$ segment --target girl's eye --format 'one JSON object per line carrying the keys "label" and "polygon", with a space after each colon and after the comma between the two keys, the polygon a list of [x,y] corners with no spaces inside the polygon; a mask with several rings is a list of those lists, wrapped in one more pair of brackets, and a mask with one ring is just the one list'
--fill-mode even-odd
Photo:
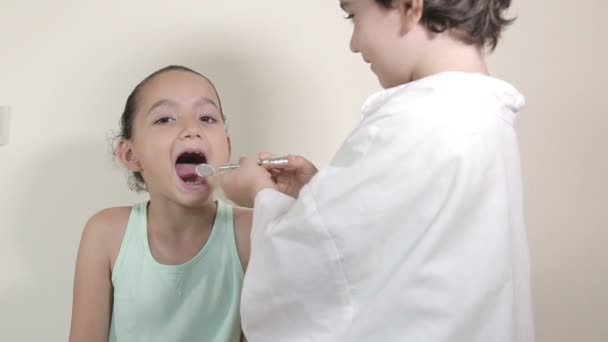
{"label": "girl's eye", "polygon": [[160,118],[153,123],[156,124],[166,124],[172,121],[174,121],[174,119],[170,117],[162,117]]}
{"label": "girl's eye", "polygon": [[200,120],[206,123],[215,123],[217,120],[213,117],[208,115],[205,115],[201,116]]}

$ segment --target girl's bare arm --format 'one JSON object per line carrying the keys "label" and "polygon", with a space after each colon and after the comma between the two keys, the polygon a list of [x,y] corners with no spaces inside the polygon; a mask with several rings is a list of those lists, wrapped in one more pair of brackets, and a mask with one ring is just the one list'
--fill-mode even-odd
{"label": "girl's bare arm", "polygon": [[80,243],[76,264],[74,280],[72,315],[69,342],[107,342],[109,331],[112,308],[112,295],[111,268],[121,242],[128,215],[124,208],[112,208],[100,212],[92,217],[85,226]]}

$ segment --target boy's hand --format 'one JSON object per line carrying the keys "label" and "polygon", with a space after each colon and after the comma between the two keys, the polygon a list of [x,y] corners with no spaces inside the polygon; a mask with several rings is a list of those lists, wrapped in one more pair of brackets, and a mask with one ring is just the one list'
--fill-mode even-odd
{"label": "boy's hand", "polygon": [[250,208],[253,207],[254,200],[258,192],[266,188],[274,188],[274,183],[269,172],[265,168],[260,166],[253,160],[246,157],[241,157],[239,161],[239,168],[230,171],[220,175],[220,185],[226,197],[237,205]]}
{"label": "boy's hand", "polygon": [[[309,161],[301,156],[293,155],[289,155],[288,158],[289,165],[285,168],[274,168],[268,167],[267,170],[271,173],[275,189],[291,197],[297,198],[302,187],[307,184],[310,180],[318,171],[316,167]],[[262,152],[258,154],[260,160],[272,158],[273,154]]]}

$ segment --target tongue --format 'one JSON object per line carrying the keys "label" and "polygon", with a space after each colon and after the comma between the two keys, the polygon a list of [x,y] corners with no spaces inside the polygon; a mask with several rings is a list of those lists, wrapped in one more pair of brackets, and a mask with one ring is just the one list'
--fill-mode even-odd
{"label": "tongue", "polygon": [[196,181],[199,177],[196,173],[196,164],[176,164],[176,171],[178,176],[185,182],[192,182]]}

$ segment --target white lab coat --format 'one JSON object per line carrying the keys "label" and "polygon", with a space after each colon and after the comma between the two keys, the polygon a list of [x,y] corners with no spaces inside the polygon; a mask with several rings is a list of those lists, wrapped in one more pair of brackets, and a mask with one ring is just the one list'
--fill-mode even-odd
{"label": "white lab coat", "polygon": [[272,190],[260,191],[255,201],[251,256],[243,288],[241,307],[243,329],[250,342],[360,342],[530,342],[534,340],[529,273],[529,257],[522,210],[522,192],[518,146],[513,122],[524,101],[522,95],[506,82],[479,74],[443,73],[377,93],[368,99],[363,108],[364,117],[326,168],[321,170],[302,190],[297,200]]}

